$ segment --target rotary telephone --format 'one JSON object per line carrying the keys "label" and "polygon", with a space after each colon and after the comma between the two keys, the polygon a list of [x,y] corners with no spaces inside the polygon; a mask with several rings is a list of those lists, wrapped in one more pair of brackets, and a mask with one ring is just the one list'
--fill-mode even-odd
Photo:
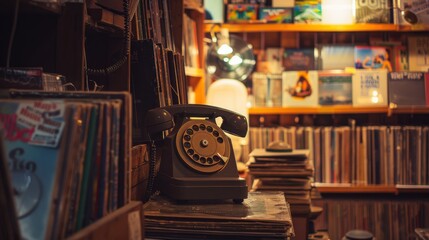
{"label": "rotary telephone", "polygon": [[[182,104],[152,109],[147,112],[146,119],[146,127],[152,142],[151,152],[160,144],[162,148],[161,160],[157,177],[158,188],[161,193],[175,200],[183,201],[194,200],[220,200],[231,199],[237,203],[241,203],[247,196],[248,190],[245,180],[239,177],[234,154],[230,138],[223,131],[242,137],[246,136],[248,128],[247,119],[243,116],[228,110],[212,106],[196,104]],[[214,120],[220,116],[223,121],[219,128]],[[151,159],[154,159],[156,154],[151,154]]]}

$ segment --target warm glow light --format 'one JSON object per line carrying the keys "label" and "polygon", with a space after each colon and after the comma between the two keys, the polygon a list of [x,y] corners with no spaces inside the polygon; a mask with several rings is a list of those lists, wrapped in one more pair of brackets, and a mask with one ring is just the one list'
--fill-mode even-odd
{"label": "warm glow light", "polygon": [[234,51],[233,50],[230,46],[226,44],[223,44],[218,48],[217,53],[220,55],[225,55],[230,54]]}
{"label": "warm glow light", "polygon": [[355,5],[353,0],[324,0],[322,6],[322,22],[328,24],[352,24],[354,20],[353,16],[354,14],[354,8],[353,10],[354,5]]}
{"label": "warm glow light", "polygon": [[236,55],[235,55],[230,59],[229,64],[233,66],[240,65],[243,61],[243,60],[240,56]]}
{"label": "warm glow light", "polygon": [[371,102],[374,103],[378,103],[380,101],[379,94],[377,90],[373,90],[371,93],[372,97],[371,98]]}

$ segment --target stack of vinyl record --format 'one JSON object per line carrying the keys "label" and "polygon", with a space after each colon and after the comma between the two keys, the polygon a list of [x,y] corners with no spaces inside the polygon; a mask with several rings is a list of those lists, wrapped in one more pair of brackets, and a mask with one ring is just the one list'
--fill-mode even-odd
{"label": "stack of vinyl record", "polygon": [[[15,206],[13,198],[13,190],[7,163],[6,156],[6,151],[5,151],[2,138],[0,138],[0,210],[2,214],[0,214],[0,225],[1,223],[0,239],[21,239],[19,230],[18,221],[15,209]],[[0,123],[0,136],[4,135],[3,129],[3,125],[4,124]]]}
{"label": "stack of vinyl record", "polygon": [[145,230],[145,236],[149,239],[262,239],[288,239],[294,235],[289,205],[286,201],[282,192],[274,191],[269,192],[250,192],[247,198],[241,204],[233,203],[232,201],[198,202],[177,203],[160,195],[155,196],[148,202],[144,206]]}
{"label": "stack of vinyl record", "polygon": [[314,168],[308,157],[311,152],[307,149],[296,149],[289,152],[271,152],[261,148],[256,148],[250,154],[250,159],[248,163],[249,173],[253,177],[253,182],[251,191],[283,191],[287,201],[290,205],[292,214],[307,214],[310,212],[311,200],[310,194],[311,188],[311,179],[314,172]]}

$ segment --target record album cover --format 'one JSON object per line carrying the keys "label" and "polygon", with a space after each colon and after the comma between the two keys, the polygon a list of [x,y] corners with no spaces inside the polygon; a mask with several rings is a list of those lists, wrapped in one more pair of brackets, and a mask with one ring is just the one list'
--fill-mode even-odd
{"label": "record album cover", "polygon": [[372,1],[364,0],[355,0],[355,23],[391,23],[392,13],[391,14],[392,8],[391,4],[389,0],[370,0]]}
{"label": "record album cover", "polygon": [[392,66],[390,60],[389,52],[386,48],[381,46],[355,46],[355,69],[387,69],[388,71],[392,71]]}
{"label": "record album cover", "polygon": [[295,0],[294,13],[294,23],[318,23],[322,22],[322,1],[320,0]]}
{"label": "record album cover", "polygon": [[325,44],[321,44],[316,47],[315,55],[316,67],[317,70],[343,70],[346,68],[354,67],[355,55],[355,49],[354,45],[343,45],[335,44],[337,45]]}
{"label": "record album cover", "polygon": [[8,158],[11,175],[16,207],[20,228],[21,234],[24,239],[47,239],[49,235],[49,229],[52,213],[55,207],[54,203],[56,199],[58,188],[57,182],[61,174],[60,170],[63,163],[62,149],[58,143],[63,133],[63,128],[65,123],[66,105],[63,101],[46,101],[0,100],[0,121],[5,127],[5,132],[3,138]]}
{"label": "record album cover", "polygon": [[280,106],[282,105],[282,78],[281,74],[274,74],[258,72],[252,73],[253,94],[255,98],[255,105],[260,107],[265,106],[267,107]]}
{"label": "record album cover", "polygon": [[387,70],[383,69],[377,70],[369,70],[361,69],[356,71],[353,75],[353,106],[387,106],[388,102],[387,79]]}
{"label": "record album cover", "polygon": [[318,106],[318,75],[317,71],[286,71],[282,73],[283,89],[282,96],[282,107],[292,107],[299,106],[314,107]]}
{"label": "record album cover", "polygon": [[293,8],[283,8],[265,7],[261,7],[259,10],[259,20],[263,20],[267,22],[268,23],[293,23]]}
{"label": "record album cover", "polygon": [[352,105],[352,74],[341,71],[321,71],[318,78],[319,80],[319,105]]}
{"label": "record album cover", "polygon": [[417,35],[413,35],[408,37],[408,48],[409,70],[412,71],[428,71],[429,67],[429,38],[427,35],[421,36]]}
{"label": "record album cover", "polygon": [[392,107],[411,106],[426,106],[425,93],[425,72],[392,72],[388,74],[389,96],[389,103]]}
{"label": "record album cover", "polygon": [[304,48],[298,49],[286,48],[283,53],[283,66],[285,71],[291,70],[295,70],[297,71],[302,70],[306,71],[315,69],[315,66],[314,61],[315,63],[314,54],[314,49],[312,48]]}

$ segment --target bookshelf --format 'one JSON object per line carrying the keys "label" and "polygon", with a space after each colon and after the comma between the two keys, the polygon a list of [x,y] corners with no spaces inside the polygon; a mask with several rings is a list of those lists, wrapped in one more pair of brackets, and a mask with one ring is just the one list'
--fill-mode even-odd
{"label": "bookshelf", "polygon": [[200,104],[205,103],[205,80],[204,76],[205,70],[205,61],[203,51],[204,53],[203,37],[204,39],[204,9],[190,1],[185,1],[184,8],[184,13],[194,21],[195,21],[196,31],[196,41],[198,53],[198,66],[185,66],[185,73],[187,77],[188,85],[194,91],[195,95],[195,102]]}
{"label": "bookshelf", "polygon": [[[427,212],[428,206],[424,203],[429,197],[429,185],[418,185],[387,183],[378,184],[368,183],[331,183],[315,180],[314,187],[320,198],[316,198],[314,202],[324,208],[322,216],[316,221],[316,229],[328,229],[331,239],[341,239],[346,231],[354,228],[369,229],[376,233],[377,239],[403,239],[408,233],[414,231],[415,225],[428,224],[427,219],[421,213]],[[427,122],[429,107],[364,107],[342,106],[325,106],[321,107],[249,107],[249,124],[252,129],[248,132],[259,139],[257,145],[268,143],[268,139],[283,136],[290,141],[297,141],[296,147],[302,147],[306,144],[297,142],[312,136],[315,128],[329,127],[333,129],[337,127],[350,126],[351,119],[357,126],[375,127],[386,126],[428,126]],[[351,24],[343,25],[321,24],[268,24],[255,21],[250,23],[225,23],[221,26],[228,29],[230,33],[238,35],[252,45],[256,56],[263,54],[265,48],[313,48],[319,44],[345,44],[368,45],[372,42],[387,41],[407,43],[409,35],[416,35],[427,36],[429,29],[429,25],[400,26],[395,24]],[[213,25],[207,22],[204,27],[204,31],[208,34]],[[357,209],[363,214],[354,214],[352,209]],[[407,169],[402,164],[399,169]],[[250,143],[249,148],[254,148]],[[341,155],[337,160],[341,161]],[[381,226],[381,222],[387,223]]]}

